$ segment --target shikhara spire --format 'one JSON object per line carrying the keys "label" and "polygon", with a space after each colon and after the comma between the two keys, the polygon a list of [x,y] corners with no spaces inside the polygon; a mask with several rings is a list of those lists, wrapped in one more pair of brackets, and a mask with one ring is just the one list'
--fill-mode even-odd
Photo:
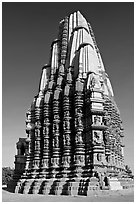
{"label": "shikhara spire", "polygon": [[[36,95],[26,115],[26,127],[27,139],[20,138],[19,143],[17,143],[18,154],[16,156],[14,182],[14,187],[16,192],[30,193],[59,194],[76,195],[74,194],[87,195],[94,189],[114,188],[113,183],[113,178],[109,180],[109,177],[125,175],[125,170],[122,138],[124,137],[122,123],[119,111],[115,103],[112,87],[104,66],[92,29],[90,25],[79,11],[77,11],[62,20],[59,25],[58,39],[54,40],[51,46],[51,50],[49,63],[43,66],[39,87],[38,95]],[[122,184],[116,178],[116,188],[121,190]],[[25,149],[23,155],[21,148]]]}
{"label": "shikhara spire", "polygon": [[[51,52],[50,63],[49,61],[50,70],[46,71],[48,72],[48,79],[44,84],[43,89],[45,89],[45,84],[47,84],[49,79],[49,76],[53,78],[53,75],[57,73],[59,65],[61,64],[65,65],[64,71],[64,72],[69,69],[67,68],[70,66],[74,67],[74,71],[73,69],[74,74],[74,78],[80,77],[78,78],[88,79],[88,77],[89,73],[93,73],[99,77],[102,84],[102,89],[105,95],[112,96],[113,96],[113,92],[111,84],[107,74],[104,67],[102,60],[101,55],[97,46],[93,31],[90,25],[79,11],[78,11],[73,14],[71,14],[69,18],[67,17],[60,22],[60,27],[59,32],[58,39],[54,40],[52,44],[52,48]],[[40,82],[43,83],[43,80]]]}

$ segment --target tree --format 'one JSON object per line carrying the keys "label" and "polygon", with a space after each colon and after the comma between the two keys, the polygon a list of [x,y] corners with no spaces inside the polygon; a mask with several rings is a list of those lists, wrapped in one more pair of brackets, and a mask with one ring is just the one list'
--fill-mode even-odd
{"label": "tree", "polygon": [[12,181],[14,170],[15,169],[11,169],[10,167],[2,167],[2,185],[7,185],[7,184],[11,179]]}
{"label": "tree", "polygon": [[133,178],[135,176],[133,176],[131,168],[127,165],[125,166],[125,170],[129,177]]}

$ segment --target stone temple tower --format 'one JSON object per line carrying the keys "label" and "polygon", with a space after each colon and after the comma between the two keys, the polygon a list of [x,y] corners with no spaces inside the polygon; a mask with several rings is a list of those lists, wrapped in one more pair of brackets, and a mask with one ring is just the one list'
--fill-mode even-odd
{"label": "stone temple tower", "polygon": [[120,117],[120,113],[114,100],[114,95],[111,83],[105,68],[98,48],[96,42],[93,31],[91,26],[79,11],[77,11],[62,20],[59,25],[58,38],[52,42],[49,63],[43,66],[38,93],[35,97],[26,115],[26,129],[27,139],[21,138],[17,144],[18,153],[15,157],[15,171],[14,178],[12,182],[12,188],[14,192],[19,193],[63,194],[66,195],[88,195],[92,190],[112,188],[121,189],[122,185],[119,179],[125,172],[123,149],[124,145],[122,140],[124,136],[123,132],[122,121]]}

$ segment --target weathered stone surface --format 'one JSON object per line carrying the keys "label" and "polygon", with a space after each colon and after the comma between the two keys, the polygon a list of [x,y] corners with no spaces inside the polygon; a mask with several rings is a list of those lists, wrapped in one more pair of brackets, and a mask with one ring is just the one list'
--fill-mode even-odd
{"label": "weathered stone surface", "polygon": [[[97,46],[93,31],[90,25],[85,19],[79,11],[60,21],[58,39],[54,40],[51,46],[51,51],[49,64],[47,64],[43,67],[37,96],[35,96],[30,108],[26,115],[26,130],[27,138],[20,138],[17,144],[17,154],[15,158],[15,169],[14,180],[10,186],[15,193],[34,193],[61,195],[91,195],[94,190],[107,189],[122,189],[122,186],[128,186],[121,180],[115,179],[125,171],[123,148],[123,143],[122,139],[124,135],[123,130],[122,122],[119,111],[113,97],[114,95],[110,80],[105,70],[99,50]],[[109,180],[109,177],[116,178]]]}

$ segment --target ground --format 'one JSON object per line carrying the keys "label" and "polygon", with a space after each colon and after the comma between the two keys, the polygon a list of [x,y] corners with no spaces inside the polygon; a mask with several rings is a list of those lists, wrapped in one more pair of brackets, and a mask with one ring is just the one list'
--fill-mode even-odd
{"label": "ground", "polygon": [[3,189],[2,192],[2,202],[134,202],[134,190],[132,189],[125,190],[109,191],[107,190],[99,192],[97,191],[92,194],[92,196],[87,196],[89,197],[83,196],[57,196],[49,195],[47,196],[43,195],[25,194],[27,195],[21,194],[19,194],[11,193]]}

